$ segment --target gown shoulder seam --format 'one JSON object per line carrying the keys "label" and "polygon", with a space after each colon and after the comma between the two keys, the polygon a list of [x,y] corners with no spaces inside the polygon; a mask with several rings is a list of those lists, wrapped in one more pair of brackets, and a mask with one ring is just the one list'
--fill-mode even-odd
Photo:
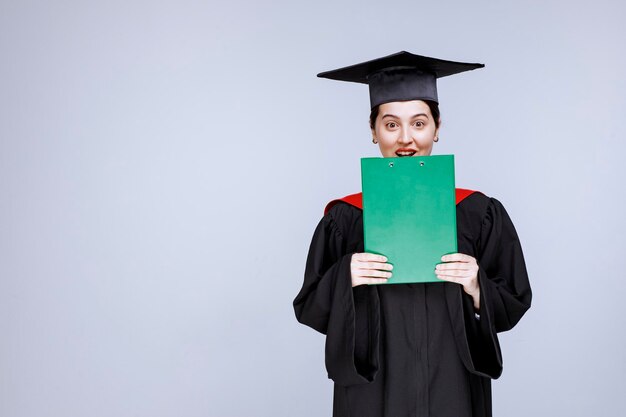
{"label": "gown shoulder seam", "polygon": [[343,234],[338,225],[335,217],[336,211],[339,210],[339,206],[344,206],[348,204],[340,202],[339,203],[335,205],[331,208],[326,216],[328,217],[328,222],[332,231],[336,233],[340,238],[344,238]]}

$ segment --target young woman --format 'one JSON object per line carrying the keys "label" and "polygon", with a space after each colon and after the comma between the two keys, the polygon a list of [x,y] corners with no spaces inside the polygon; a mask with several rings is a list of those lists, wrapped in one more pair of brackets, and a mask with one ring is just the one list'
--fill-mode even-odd
{"label": "young woman", "polygon": [[[531,292],[521,246],[511,220],[500,202],[479,192],[457,189],[457,227],[458,253],[443,256],[435,271],[442,282],[421,284],[365,285],[386,282],[393,274],[392,266],[384,256],[364,252],[362,215],[360,195],[353,195],[331,202],[314,233],[307,260],[303,287],[293,302],[298,321],[326,335],[326,366],[329,377],[335,381],[333,411],[334,417],[402,417],[407,416],[476,417],[491,416],[491,380],[499,377],[503,368],[497,333],[511,329],[531,305]],[[401,52],[396,54],[318,75],[328,78],[369,84],[371,107],[370,125],[374,143],[378,146],[383,157],[411,157],[429,155],[438,139],[440,120],[435,79],[484,66],[447,61]]]}

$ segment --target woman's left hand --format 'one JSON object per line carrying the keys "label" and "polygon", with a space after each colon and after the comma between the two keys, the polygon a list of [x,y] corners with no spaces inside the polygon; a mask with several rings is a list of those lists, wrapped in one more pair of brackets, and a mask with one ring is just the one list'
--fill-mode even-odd
{"label": "woman's left hand", "polygon": [[437,264],[435,271],[438,278],[447,281],[461,284],[465,292],[473,298],[475,310],[479,310],[480,302],[480,290],[478,282],[478,272],[479,268],[476,259],[470,255],[459,253],[444,255],[441,259],[445,263]]}

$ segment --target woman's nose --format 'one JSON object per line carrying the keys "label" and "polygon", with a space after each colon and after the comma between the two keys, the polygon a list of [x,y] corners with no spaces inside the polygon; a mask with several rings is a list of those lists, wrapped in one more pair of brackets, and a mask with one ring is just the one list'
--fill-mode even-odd
{"label": "woman's nose", "polygon": [[402,132],[400,133],[399,142],[405,144],[411,143],[413,140],[413,138],[411,136],[410,131],[406,129],[402,129]]}

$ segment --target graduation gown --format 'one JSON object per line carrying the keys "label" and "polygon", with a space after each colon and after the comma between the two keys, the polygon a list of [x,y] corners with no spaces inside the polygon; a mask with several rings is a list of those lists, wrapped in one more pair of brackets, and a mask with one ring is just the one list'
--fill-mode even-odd
{"label": "graduation gown", "polygon": [[511,329],[531,305],[531,292],[521,246],[511,220],[500,201],[475,191],[457,204],[457,224],[458,252],[475,257],[479,266],[480,304],[479,319],[475,314],[472,301],[459,284],[444,282],[420,284],[400,284],[351,286],[350,262],[353,253],[364,252],[362,212],[351,199],[334,204],[320,221],[314,233],[308,254],[303,285],[293,304],[298,321],[326,335],[325,360],[328,375],[334,382],[333,417],[478,417],[491,416],[491,380],[499,377],[502,371],[502,358],[497,333]]}

